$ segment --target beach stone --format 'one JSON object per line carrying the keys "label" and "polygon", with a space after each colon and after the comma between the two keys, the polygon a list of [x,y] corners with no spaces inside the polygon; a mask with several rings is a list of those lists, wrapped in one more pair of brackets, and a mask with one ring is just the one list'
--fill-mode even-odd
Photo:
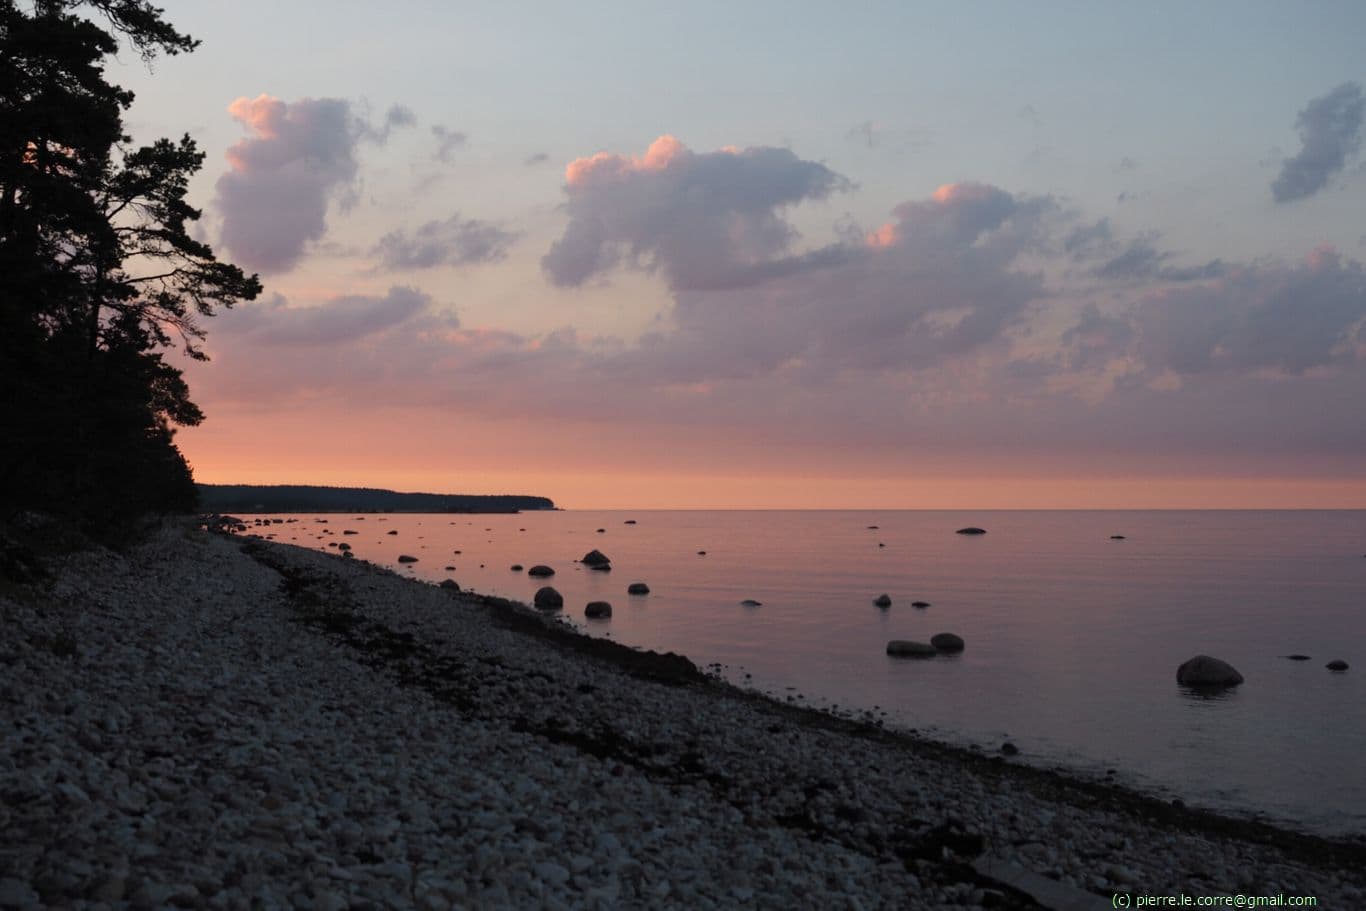
{"label": "beach stone", "polygon": [[401,555],[397,558],[399,563],[413,563],[418,562],[418,558],[410,555]]}
{"label": "beach stone", "polygon": [[0,879],[0,907],[7,908],[18,908],[39,905],[39,896],[26,882],[13,878]]}
{"label": "beach stone", "polygon": [[957,530],[956,533],[962,535],[981,535],[986,534],[986,530],[978,527],[965,527]]}
{"label": "beach stone", "polygon": [[1005,741],[1000,748],[1000,752],[1004,755],[1009,756],[1014,756],[1019,754],[1019,749],[1016,745],[1009,741]]}
{"label": "beach stone", "polygon": [[884,608],[891,607],[892,601],[888,594],[884,593],[875,598],[873,602],[876,606]]}
{"label": "beach stone", "polygon": [[527,572],[529,576],[536,577],[546,577],[553,576],[555,573],[551,567],[544,565],[533,565]]}
{"label": "beach stone", "polygon": [[964,650],[965,646],[964,640],[958,635],[951,633],[940,633],[931,637],[930,643],[938,650],[944,652],[960,652]]}
{"label": "beach stone", "polygon": [[762,602],[755,599],[745,599],[741,601],[742,606],[755,607],[762,606]]}
{"label": "beach stone", "polygon": [[911,606],[917,608],[926,608],[930,606],[930,603],[922,600],[918,600],[912,602]]}
{"label": "beach stone", "polygon": [[592,619],[597,619],[610,618],[612,614],[612,608],[610,603],[603,601],[594,601],[587,604],[585,610],[585,616]]}
{"label": "beach stone", "polygon": [[510,569],[515,572],[521,572],[524,568],[522,564],[513,564]]}
{"label": "beach stone", "polygon": [[533,603],[536,608],[544,610],[556,610],[563,607],[563,596],[554,588],[550,586],[544,586],[535,593]]}
{"label": "beach stone", "polygon": [[1198,655],[1181,664],[1177,672],[1177,680],[1179,684],[1198,687],[1211,687],[1234,686],[1244,682],[1243,676],[1229,664],[1219,659],[1204,655]]}
{"label": "beach stone", "polygon": [[887,643],[886,650],[887,655],[906,657],[932,657],[938,654],[938,650],[931,644],[916,641],[904,640],[891,640]]}
{"label": "beach stone", "polygon": [[1311,659],[1311,656],[1299,653],[1282,656],[1282,657],[1288,660],[1297,661],[1306,661]]}
{"label": "beach stone", "polygon": [[1127,536],[1120,534],[1112,535],[1110,537],[1111,540],[1125,540]]}
{"label": "beach stone", "polygon": [[631,519],[627,519],[629,520],[624,520],[624,524],[629,525],[633,525],[637,524],[637,520]]}
{"label": "beach stone", "polygon": [[628,594],[642,595],[647,594],[651,591],[650,590],[647,584],[643,582],[634,582],[629,584],[627,590]]}
{"label": "beach stone", "polygon": [[457,582],[453,579],[447,578],[440,583],[440,588],[457,592],[461,590]]}
{"label": "beach stone", "polygon": [[1336,659],[1329,662],[1325,665],[1326,668],[1333,671],[1345,671],[1350,667],[1346,661],[1340,659]]}
{"label": "beach stone", "polygon": [[593,549],[582,557],[580,562],[585,565],[594,567],[610,563],[610,558],[597,549]]}
{"label": "beach stone", "polygon": [[697,550],[697,555],[706,555],[708,551],[704,550],[699,550],[698,552]]}
{"label": "beach stone", "polygon": [[446,565],[444,568],[445,571],[450,572],[455,571],[456,567],[453,565]]}
{"label": "beach stone", "polygon": [[398,531],[396,530],[391,530],[386,533],[389,535],[394,536],[398,535]]}

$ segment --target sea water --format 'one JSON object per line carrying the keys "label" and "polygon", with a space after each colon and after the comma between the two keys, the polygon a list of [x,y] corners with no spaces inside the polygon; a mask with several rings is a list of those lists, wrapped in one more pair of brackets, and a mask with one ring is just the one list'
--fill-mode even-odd
{"label": "sea water", "polygon": [[[322,550],[349,543],[355,555],[430,581],[453,578],[464,588],[528,602],[540,585],[551,584],[565,596],[564,617],[586,632],[637,647],[680,652],[736,682],[786,699],[863,715],[960,745],[996,752],[1007,739],[1021,750],[1018,760],[1100,776],[1111,770],[1118,781],[1168,798],[1326,834],[1366,834],[1366,511],[1362,511],[558,511],[500,515],[276,516],[297,521],[254,530]],[[1227,660],[1247,678],[1242,686],[1213,695],[1189,691],[1175,682],[1178,664],[1199,653]],[[938,632],[955,632],[967,642],[962,654],[925,659],[889,658],[884,649],[891,638],[927,641]],[[612,572],[596,572],[576,562],[594,548],[611,558]],[[594,599],[612,603],[611,620],[586,621],[583,606]],[[531,579],[524,570],[539,563],[555,569],[551,580]],[[1338,674],[1324,668],[1329,659],[1347,660],[1352,669]],[[649,595],[628,596],[628,583],[647,582]],[[985,528],[985,535],[956,535],[965,525]],[[872,604],[884,592],[893,600],[889,609]],[[399,565],[400,553],[419,560]]]}

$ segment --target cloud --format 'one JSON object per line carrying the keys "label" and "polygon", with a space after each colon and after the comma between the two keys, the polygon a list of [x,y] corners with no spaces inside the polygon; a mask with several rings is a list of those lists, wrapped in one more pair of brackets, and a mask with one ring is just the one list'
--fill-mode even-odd
{"label": "cloud", "polygon": [[1200,281],[1172,283],[1146,289],[1127,305],[1105,314],[1092,302],[1061,338],[1067,370],[1121,368],[1131,381],[1160,388],[1212,376],[1255,376],[1289,378],[1362,364],[1366,357],[1366,271],[1361,262],[1346,259],[1330,247],[1321,247],[1298,263],[1259,262],[1227,266],[1218,277]]}
{"label": "cloud", "polygon": [[463,219],[457,213],[444,221],[427,222],[411,233],[401,230],[388,233],[381,238],[372,253],[380,258],[382,267],[391,270],[431,268],[444,265],[459,266],[500,261],[506,257],[508,249],[518,236],[491,223],[475,219]]}
{"label": "cloud", "polygon": [[523,163],[527,166],[534,166],[543,164],[549,161],[549,154],[542,152],[538,152],[527,157]]}
{"label": "cloud", "polygon": [[269,273],[287,271],[299,261],[307,244],[324,236],[329,205],[352,189],[357,173],[356,145],[369,128],[352,113],[350,102],[336,98],[304,99],[291,103],[263,94],[254,99],[237,98],[227,111],[253,134],[235,144],[227,152],[230,168],[216,182],[216,205],[222,216],[221,239],[234,261],[248,269]]}
{"label": "cloud", "polygon": [[464,132],[452,130],[440,124],[431,126],[432,135],[437,139],[437,148],[435,157],[444,162],[449,161],[455,151],[461,148],[466,144],[468,137]]}
{"label": "cloud", "polygon": [[780,269],[797,233],[783,216],[783,210],[807,200],[820,200],[852,186],[849,181],[819,163],[800,159],[789,150],[774,147],[728,148],[708,153],[694,153],[671,135],[658,138],[640,158],[602,152],[568,164],[565,191],[569,225],[542,260],[542,269],[554,285],[575,287],[620,265],[662,274],[672,290],[734,287],[753,283],[775,267]]}
{"label": "cloud", "polygon": [[350,295],[335,297],[323,304],[309,307],[290,307],[283,297],[277,294],[262,302],[236,308],[222,322],[221,333],[239,341],[246,340],[254,347],[317,347],[342,345],[355,342],[405,322],[428,309],[432,302],[429,296],[411,287],[394,286],[383,296]]}
{"label": "cloud", "polygon": [[1330,177],[1342,170],[1348,158],[1360,150],[1366,105],[1361,84],[1349,82],[1337,87],[1325,95],[1312,100],[1299,114],[1296,121],[1302,144],[1301,150],[1294,156],[1284,160],[1280,172],[1270,186],[1276,203],[1285,203],[1311,196],[1323,188]]}
{"label": "cloud", "polygon": [[1186,266],[1177,266],[1168,264],[1177,254],[1159,249],[1156,245],[1158,235],[1154,233],[1137,238],[1127,243],[1120,252],[1109,258],[1096,269],[1095,273],[1102,278],[1125,281],[1156,279],[1164,281],[1190,281],[1217,277],[1225,272],[1225,266],[1220,260],[1211,260],[1202,264]]}
{"label": "cloud", "polygon": [[1108,218],[1102,218],[1093,223],[1080,225],[1071,230],[1063,240],[1062,249],[1076,261],[1100,261],[1090,272],[1097,277],[1116,282],[1136,282],[1156,280],[1167,282],[1191,281],[1219,277],[1227,268],[1220,259],[1193,265],[1173,265],[1172,261],[1178,258],[1178,254],[1158,248],[1159,232],[1151,232],[1123,241],[1116,238]]}
{"label": "cloud", "polygon": [[867,120],[853,126],[845,134],[846,139],[862,142],[869,150],[877,145],[880,138],[881,128],[875,121]]}
{"label": "cloud", "polygon": [[379,127],[373,127],[366,124],[361,131],[363,136],[382,145],[387,142],[393,130],[415,126],[417,122],[416,115],[407,107],[396,103],[387,110],[383,121]]}

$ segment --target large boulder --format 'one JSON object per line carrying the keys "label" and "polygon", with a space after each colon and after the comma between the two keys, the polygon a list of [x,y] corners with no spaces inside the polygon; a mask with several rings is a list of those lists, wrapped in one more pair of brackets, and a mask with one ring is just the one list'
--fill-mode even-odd
{"label": "large boulder", "polygon": [[634,582],[629,584],[627,590],[628,594],[637,595],[643,595],[648,594],[650,590],[647,584],[643,582]]}
{"label": "large boulder", "polygon": [[1195,687],[1226,687],[1240,685],[1244,680],[1243,676],[1227,662],[1205,655],[1198,655],[1181,664],[1177,672],[1177,680],[1179,684]]}
{"label": "large boulder", "polygon": [[612,608],[610,603],[603,601],[594,601],[587,604],[585,610],[585,617],[592,619],[601,619],[610,618],[612,614]]}
{"label": "large boulder", "polygon": [[440,583],[439,587],[451,591],[458,592],[461,590],[459,585],[454,579],[447,578]]}
{"label": "large boulder", "polygon": [[889,608],[892,604],[892,600],[888,594],[884,593],[875,598],[873,602],[874,605],[883,608]]}
{"label": "large boulder", "polygon": [[887,655],[906,657],[932,657],[938,655],[938,650],[933,645],[921,642],[905,640],[892,640],[887,643],[886,650]]}
{"label": "large boulder", "polygon": [[563,597],[557,590],[550,586],[546,586],[539,589],[534,596],[533,603],[536,608],[543,610],[557,610],[563,607]]}
{"label": "large boulder", "polygon": [[551,567],[544,565],[533,565],[527,572],[530,577],[548,577],[552,576],[556,573]]}
{"label": "large boulder", "polygon": [[594,567],[609,564],[611,559],[596,548],[584,555],[580,562],[587,566]]}
{"label": "large boulder", "polygon": [[1346,661],[1339,659],[1334,659],[1325,665],[1326,668],[1332,671],[1345,671],[1350,667]]}
{"label": "large boulder", "polygon": [[938,650],[942,652],[960,652],[964,650],[965,646],[964,640],[958,635],[951,633],[940,633],[931,637],[930,644]]}

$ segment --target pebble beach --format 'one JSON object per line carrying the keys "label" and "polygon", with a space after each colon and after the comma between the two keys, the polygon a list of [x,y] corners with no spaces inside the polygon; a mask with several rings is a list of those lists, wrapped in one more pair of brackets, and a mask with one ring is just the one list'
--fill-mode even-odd
{"label": "pebble beach", "polygon": [[412,580],[357,559],[212,531],[188,519],[168,521],[122,552],[94,547],[46,560],[44,573],[0,590],[0,908],[1055,908],[1111,908],[1123,896],[1267,896],[1288,907],[1309,896],[1322,908],[1354,908],[1366,902],[1366,840],[1316,837],[1165,802],[1145,795],[769,699],[711,678],[682,656],[645,653],[580,635],[532,607]]}

